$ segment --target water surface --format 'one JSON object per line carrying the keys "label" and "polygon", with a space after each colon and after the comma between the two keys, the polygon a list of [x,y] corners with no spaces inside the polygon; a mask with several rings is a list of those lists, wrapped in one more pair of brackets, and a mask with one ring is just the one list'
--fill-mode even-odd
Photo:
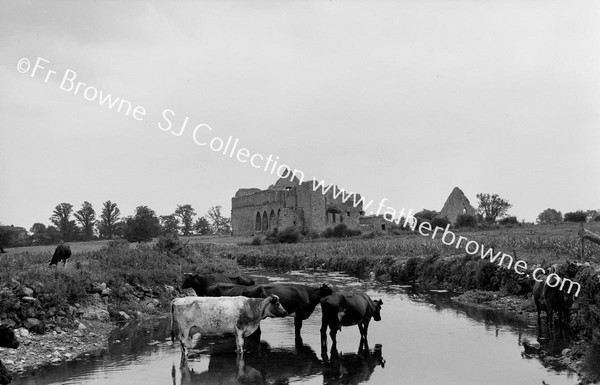
{"label": "water surface", "polygon": [[[85,358],[59,365],[40,368],[34,375],[16,377],[13,384],[85,384],[98,385],[131,384],[296,384],[532,384],[577,384],[576,376],[559,368],[546,367],[535,357],[524,355],[522,343],[525,339],[537,340],[536,325],[529,325],[506,313],[479,309],[451,302],[447,293],[416,294],[409,288],[365,282],[340,274],[290,272],[286,274],[267,274],[258,270],[253,272],[260,282],[293,282],[314,285],[330,282],[337,291],[365,291],[374,299],[383,299],[382,322],[371,322],[369,329],[369,352],[359,351],[360,336],[357,326],[345,328],[338,334],[338,352],[322,351],[320,341],[321,312],[319,306],[302,327],[303,344],[295,344],[293,318],[267,319],[261,323],[261,341],[247,342],[243,363],[237,359],[234,337],[203,340],[189,360],[189,370],[179,370],[180,350],[179,343],[170,344],[170,318],[131,325],[115,331],[109,342],[108,349],[96,352]],[[551,343],[557,354],[566,344],[567,340],[555,339]],[[372,353],[376,344],[382,345],[382,359]]]}

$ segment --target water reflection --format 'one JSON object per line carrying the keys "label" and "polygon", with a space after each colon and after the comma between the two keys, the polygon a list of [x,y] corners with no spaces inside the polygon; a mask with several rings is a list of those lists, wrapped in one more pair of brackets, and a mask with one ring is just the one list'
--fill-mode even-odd
{"label": "water reflection", "polygon": [[[368,343],[361,343],[357,353],[339,353],[336,349],[332,349],[329,356],[324,350],[320,359],[311,346],[304,344],[299,344],[289,349],[273,348],[265,341],[260,341],[253,346],[253,351],[246,353],[243,357],[234,353],[208,352],[208,358],[204,355],[199,355],[189,361],[191,366],[184,366],[179,369],[181,382],[177,383],[177,370],[174,363],[171,369],[173,384],[178,385],[207,384],[288,384],[297,380],[322,376],[322,384],[357,384],[368,380],[379,365],[382,369],[385,365],[385,360],[382,355],[382,344],[376,344],[374,350],[369,350]],[[209,359],[207,370],[198,371],[193,369],[195,358]]]}

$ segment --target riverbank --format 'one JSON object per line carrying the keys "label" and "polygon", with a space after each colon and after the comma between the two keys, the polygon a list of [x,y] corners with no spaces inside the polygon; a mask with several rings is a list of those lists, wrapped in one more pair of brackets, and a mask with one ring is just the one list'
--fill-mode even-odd
{"label": "riverbank", "polygon": [[[263,244],[255,247],[249,243],[253,239],[237,238],[235,243],[228,238],[210,239],[195,236],[192,240],[162,240],[152,244],[132,245],[122,242],[111,242],[96,250],[82,247],[80,252],[74,254],[67,268],[48,268],[49,253],[29,249],[23,253],[13,251],[0,257],[0,321],[18,329],[24,344],[17,350],[0,349],[0,358],[11,371],[27,371],[44,364],[64,362],[105,347],[111,329],[121,322],[168,314],[168,305],[184,273],[239,273],[243,267],[262,267],[280,270],[313,270],[341,271],[365,279],[373,277],[380,281],[395,284],[411,284],[419,287],[465,291],[456,301],[508,311],[532,321],[536,318],[532,300],[526,298],[515,274],[483,260],[477,255],[456,254],[457,250],[408,231],[402,235],[334,240],[319,239],[295,244]],[[597,278],[600,248],[588,244],[585,254],[586,263],[580,263],[568,272],[583,286],[576,303],[577,308],[570,327],[578,337],[563,358],[544,354],[543,350],[537,354],[548,362],[558,360],[580,374],[582,382],[599,381],[600,376],[593,371],[592,361],[586,361],[593,343],[600,341],[600,282]],[[546,233],[531,233],[522,229],[468,233],[469,238],[501,250],[510,250],[535,266],[557,263],[565,265],[566,261],[578,258],[576,228],[568,228],[564,235],[559,235],[556,229],[543,228]]]}

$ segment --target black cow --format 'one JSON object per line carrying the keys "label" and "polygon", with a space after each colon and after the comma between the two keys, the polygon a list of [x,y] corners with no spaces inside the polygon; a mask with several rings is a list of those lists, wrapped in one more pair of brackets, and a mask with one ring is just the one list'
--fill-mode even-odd
{"label": "black cow", "polygon": [[[9,328],[5,325],[0,325],[0,347],[14,348],[15,349],[19,347],[19,343],[12,329]],[[0,360],[0,385],[4,385],[8,384],[13,380],[11,375]]]}
{"label": "black cow", "polygon": [[322,299],[321,302],[323,316],[321,330],[320,328],[322,348],[326,348],[327,342],[326,332],[328,326],[330,329],[330,334],[332,341],[332,350],[336,345],[336,335],[342,326],[350,326],[358,324],[359,329],[361,336],[361,341],[367,341],[367,335],[369,323],[372,317],[376,321],[380,321],[381,317],[380,313],[383,300],[377,300],[373,301],[366,293],[347,293],[345,294],[333,294]]}
{"label": "black cow", "polygon": [[69,245],[61,244],[56,247],[54,254],[51,261],[50,260],[49,266],[56,265],[61,261],[63,262],[63,266],[66,267],[67,260],[71,257],[71,250]]}
{"label": "black cow", "polygon": [[275,284],[261,285],[262,291],[255,292],[254,295],[265,293],[269,295],[274,294],[278,296],[282,305],[287,312],[295,317],[294,323],[295,325],[295,336],[297,344],[302,342],[301,333],[302,321],[308,319],[313,312],[315,308],[323,298],[332,294],[333,290],[332,285],[326,283],[319,287],[313,288],[298,284]]}
{"label": "black cow", "polygon": [[256,285],[248,286],[230,283],[214,283],[206,288],[205,295],[211,297],[234,296],[244,296],[250,298],[266,298],[268,295],[263,289],[261,285]]}
{"label": "black cow", "polygon": [[202,275],[198,274],[187,274],[183,281],[181,289],[193,288],[198,296],[205,296],[207,288],[211,285],[217,283],[224,283],[237,284],[247,286],[255,285],[255,281],[251,277],[243,275],[235,275],[213,274]]}
{"label": "black cow", "polygon": [[533,298],[537,312],[538,325],[541,325],[541,313],[542,309],[546,311],[547,320],[546,322],[549,327],[553,324],[553,317],[555,310],[558,315],[559,322],[559,326],[562,330],[563,316],[564,314],[568,319],[568,311],[565,299],[565,293],[560,289],[560,285],[556,287],[552,287],[546,283],[546,277],[538,276],[545,279],[541,282],[536,282],[533,289]]}

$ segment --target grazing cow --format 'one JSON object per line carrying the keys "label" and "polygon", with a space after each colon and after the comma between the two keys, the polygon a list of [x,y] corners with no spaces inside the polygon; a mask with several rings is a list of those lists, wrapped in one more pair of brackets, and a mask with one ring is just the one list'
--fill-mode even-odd
{"label": "grazing cow", "polygon": [[263,291],[268,294],[274,294],[279,297],[282,305],[289,314],[294,316],[295,332],[296,342],[301,343],[301,335],[302,321],[308,319],[313,312],[315,308],[323,298],[333,293],[333,289],[332,285],[326,283],[319,287],[313,288],[297,284],[277,284],[261,285],[262,291],[255,291],[253,296],[258,296]]}
{"label": "grazing cow", "polygon": [[322,321],[322,325],[320,330],[322,347],[326,349],[327,341],[326,331],[328,326],[330,329],[330,334],[332,341],[332,350],[336,345],[336,335],[342,326],[347,326],[358,325],[361,336],[361,340],[367,341],[368,326],[372,317],[376,321],[380,321],[381,317],[380,313],[383,300],[377,300],[373,301],[366,293],[348,293],[346,294],[333,294],[321,300],[322,312],[323,316]]}
{"label": "grazing cow", "polygon": [[[4,347],[11,348],[15,349],[19,347],[19,343],[12,329],[5,325],[0,325],[0,347]],[[8,384],[13,380],[11,375],[0,360],[0,385]]]}
{"label": "grazing cow", "polygon": [[184,297],[174,299],[171,304],[172,316],[172,328],[171,337],[174,341],[174,333],[173,324],[175,319],[179,325],[182,354],[182,367],[187,355],[187,348],[193,348],[195,341],[191,341],[192,329],[202,336],[215,336],[232,333],[236,334],[236,344],[238,353],[243,354],[244,338],[253,333],[259,326],[261,320],[268,317],[283,317],[288,314],[281,305],[276,295],[271,295],[266,298],[226,297],[215,298],[211,297]]}
{"label": "grazing cow", "polygon": [[193,288],[198,296],[205,296],[207,288],[211,285],[217,283],[224,283],[237,284],[247,286],[255,285],[255,281],[251,277],[243,275],[234,275],[212,274],[203,275],[197,274],[187,274],[182,284],[181,289]]}
{"label": "grazing cow", "polygon": [[66,267],[67,260],[71,257],[71,250],[69,245],[61,244],[56,247],[54,254],[51,261],[50,260],[49,266],[56,265],[61,261],[63,262],[63,266]]}

